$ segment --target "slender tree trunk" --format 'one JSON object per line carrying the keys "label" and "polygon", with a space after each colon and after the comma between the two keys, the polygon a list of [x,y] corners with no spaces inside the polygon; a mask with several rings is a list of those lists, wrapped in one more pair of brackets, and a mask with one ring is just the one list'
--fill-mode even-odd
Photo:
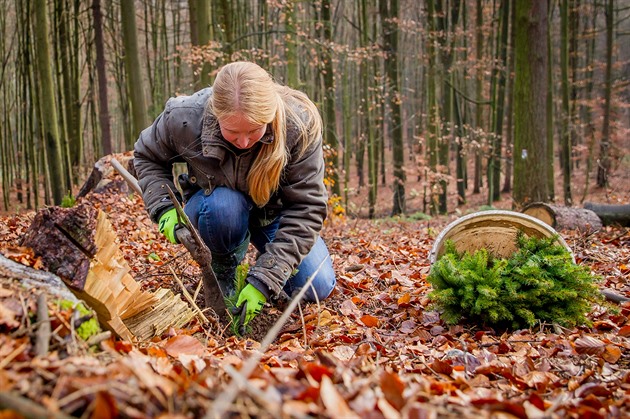
{"label": "slender tree trunk", "polygon": [[[547,120],[547,143],[546,157],[547,173],[547,184],[549,195],[549,201],[555,201],[555,188],[554,151],[554,72],[553,74],[554,60],[553,48],[550,30],[547,35],[547,43],[548,67],[547,65],[548,82],[546,108]],[[548,3],[548,21],[551,20],[551,14],[553,10],[552,3]]]}
{"label": "slender tree trunk", "polygon": [[543,0],[520,0],[515,3],[516,22],[515,29],[515,99],[514,108],[515,122],[514,189],[513,197],[516,208],[531,202],[547,202],[549,198],[547,178],[548,167],[546,154],[547,126],[546,102],[548,85],[547,80],[548,53],[547,48],[547,2]]}
{"label": "slender tree trunk", "polygon": [[[296,15],[294,2],[288,2],[285,6],[285,21],[286,33],[285,37],[286,53],[286,66],[287,74],[285,83],[294,88],[299,89],[300,85],[299,68],[300,62],[298,54],[298,36],[296,28]],[[331,80],[327,80],[327,75],[328,67],[332,68],[332,58],[326,50],[327,45],[325,41],[330,41],[332,37],[330,2],[329,0],[322,0],[321,5],[322,26],[321,30],[324,41],[324,48],[322,51],[322,58],[324,61],[324,73],[323,77],[326,91],[325,96],[325,101],[328,102],[328,82],[332,83],[333,74],[331,70],[330,77]],[[338,166],[334,166],[333,170],[336,170]],[[329,117],[326,110],[326,118]],[[326,136],[330,135],[327,131]]]}
{"label": "slender tree trunk", "polygon": [[42,135],[44,139],[48,160],[48,166],[50,170],[51,182],[54,204],[60,205],[64,195],[68,192],[64,167],[64,161],[59,129],[51,62],[48,26],[48,12],[45,0],[34,0],[35,11],[34,32],[36,37],[37,55],[37,68],[40,87],[39,92],[39,100],[42,119]]}
{"label": "slender tree trunk", "polygon": [[499,22],[500,30],[498,33],[496,58],[497,58],[497,63],[493,73],[493,84],[494,88],[493,99],[493,135],[490,159],[488,162],[488,183],[489,187],[488,200],[488,205],[492,205],[492,202],[497,201],[500,197],[501,156],[502,152],[505,97],[505,92],[507,65],[507,53],[509,34],[509,10],[510,0],[502,0],[500,6],[500,17]]}
{"label": "slender tree trunk", "polygon": [[[126,75],[127,73],[127,85],[132,114],[132,136],[135,140],[142,130],[149,124],[144,85],[141,74],[137,37],[135,6],[133,1],[121,1],[121,20],[123,32],[124,56]],[[127,144],[130,149],[134,144]]]}
{"label": "slender tree trunk", "polygon": [[514,114],[513,110],[514,102],[514,50],[515,28],[515,13],[513,7],[510,16],[510,23],[511,27],[510,36],[510,42],[507,72],[507,100],[506,111],[507,117],[505,135],[505,173],[504,184],[502,192],[507,193],[512,190],[512,176],[513,150]]}
{"label": "slender tree trunk", "polygon": [[402,136],[401,112],[399,84],[398,51],[398,21],[399,5],[398,0],[379,0],[381,10],[385,12],[383,25],[384,37],[384,46],[387,53],[387,61],[385,70],[387,75],[387,84],[389,88],[389,92],[388,96],[391,113],[391,125],[393,164],[393,202],[392,215],[398,215],[406,213],[405,183],[406,179],[404,164],[404,142]]}
{"label": "slender tree trunk", "polygon": [[476,141],[475,148],[474,178],[473,193],[480,193],[482,181],[482,129],[483,113],[482,96],[484,80],[484,70],[481,64],[483,60],[483,41],[484,37],[483,28],[483,5],[482,0],[477,0],[476,9],[476,27],[475,31],[476,51],[476,64],[477,68],[475,84],[476,88],[476,98],[477,102],[475,116],[475,132],[474,137]]}
{"label": "slender tree trunk", "polygon": [[440,128],[439,108],[437,104],[438,91],[437,74],[437,64],[438,60],[435,45],[435,39],[437,32],[435,22],[435,0],[427,0],[427,7],[428,30],[427,41],[427,53],[428,61],[427,84],[426,94],[427,100],[427,108],[428,112],[426,128],[427,134],[427,152],[430,171],[430,177],[427,181],[429,185],[429,210],[431,215],[436,215],[438,212],[438,195],[436,191],[438,187],[436,179],[438,175],[438,140]]}
{"label": "slender tree trunk", "polygon": [[99,124],[101,131],[101,144],[103,155],[110,155],[114,150],[111,135],[108,96],[106,64],[104,50],[103,31],[101,5],[100,0],[93,0],[92,6],[94,31],[94,38],[96,53],[96,66],[98,81]]}
{"label": "slender tree trunk", "polygon": [[611,165],[609,153],[610,145],[610,126],[611,108],[612,82],[612,65],[614,18],[613,20],[614,8],[614,0],[607,0],[605,16],[606,20],[606,61],[604,87],[604,105],[603,114],[602,137],[600,143],[598,171],[597,174],[597,187],[604,187],[608,186],[608,178]]}
{"label": "slender tree trunk", "polygon": [[[197,46],[204,48],[209,48],[212,37],[212,27],[210,24],[210,0],[195,0],[191,3],[196,3],[195,10],[197,14],[196,18],[195,27],[196,31],[195,38],[198,42]],[[201,70],[197,84],[197,89],[201,89],[209,86],[212,82],[212,78],[209,74],[212,72],[214,63],[204,61]]]}
{"label": "slender tree trunk", "polygon": [[571,159],[570,124],[571,119],[569,97],[569,58],[568,60],[569,46],[568,34],[569,30],[568,19],[569,0],[562,0],[560,5],[561,23],[560,58],[562,103],[561,128],[561,163],[563,178],[563,184],[564,204],[567,206],[572,206],[571,181],[572,172]]}
{"label": "slender tree trunk", "polygon": [[[373,79],[370,71],[371,67],[369,57],[365,57],[361,60],[359,68],[361,83],[361,119],[363,127],[361,134],[361,150],[365,148],[363,145],[367,142],[368,156],[368,218],[374,218],[378,187],[377,152],[378,148],[375,133],[375,125],[372,108],[376,100],[370,88]],[[368,0],[361,0],[359,13],[360,19],[361,36],[359,41],[362,48],[369,48],[369,43]]]}
{"label": "slender tree trunk", "polygon": [[322,28],[322,38],[324,42],[324,49],[322,50],[323,80],[325,92],[324,105],[325,140],[329,147],[327,159],[328,176],[331,182],[331,191],[333,195],[340,196],[339,167],[339,157],[338,155],[339,143],[337,136],[336,106],[336,95],[334,79],[333,52],[330,48],[333,42],[332,31],[331,6],[330,0],[322,0],[321,6]]}

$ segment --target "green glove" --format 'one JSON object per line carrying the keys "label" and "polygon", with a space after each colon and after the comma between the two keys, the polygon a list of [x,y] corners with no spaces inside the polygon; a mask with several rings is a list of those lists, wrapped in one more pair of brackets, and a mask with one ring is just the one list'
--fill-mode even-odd
{"label": "green glove", "polygon": [[160,217],[158,225],[160,233],[161,233],[172,243],[176,244],[178,241],[175,235],[175,231],[178,224],[178,218],[177,211],[174,207],[166,212]]}
{"label": "green glove", "polygon": [[[266,297],[254,286],[251,284],[247,284],[241,291],[238,297],[235,313],[245,309],[244,321],[242,319],[241,321],[241,328],[248,324],[256,315],[260,313],[266,301]],[[241,313],[241,319],[243,318],[243,313]]]}

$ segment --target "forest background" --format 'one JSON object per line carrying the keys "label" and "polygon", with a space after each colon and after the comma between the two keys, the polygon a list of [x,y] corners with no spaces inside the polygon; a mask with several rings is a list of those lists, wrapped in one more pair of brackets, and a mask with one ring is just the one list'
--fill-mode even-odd
{"label": "forest background", "polygon": [[592,189],[605,190],[613,175],[628,178],[630,75],[630,2],[578,0],[526,1],[391,0],[331,1],[185,1],[38,0],[32,1],[3,1],[0,10],[0,53],[2,60],[0,119],[0,177],[4,210],[31,209],[60,201],[77,190],[101,155],[131,150],[140,131],[151,123],[171,96],[190,93],[211,83],[221,64],[236,60],[253,60],[269,70],[278,81],[306,92],[320,108],[325,122],[325,139],[333,210],[366,216],[422,212],[428,214],[453,212],[472,199],[480,205],[498,205],[502,193],[509,198],[506,205],[518,208],[531,201],[557,201],[569,205],[582,202]]}

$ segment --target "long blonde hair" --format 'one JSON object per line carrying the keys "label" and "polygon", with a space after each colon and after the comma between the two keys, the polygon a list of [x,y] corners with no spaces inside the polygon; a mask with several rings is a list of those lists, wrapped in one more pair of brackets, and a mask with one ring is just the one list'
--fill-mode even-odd
{"label": "long blonde hair", "polygon": [[215,79],[212,96],[207,109],[219,120],[240,112],[253,124],[270,124],[274,135],[274,141],[262,144],[260,152],[253,163],[247,179],[250,196],[258,207],[264,206],[279,186],[282,172],[288,161],[289,157],[287,146],[287,131],[289,127],[296,129],[301,141],[298,157],[302,155],[308,147],[322,136],[322,122],[321,117],[314,103],[304,93],[276,83],[270,74],[255,63],[242,61],[228,64],[221,68]]}

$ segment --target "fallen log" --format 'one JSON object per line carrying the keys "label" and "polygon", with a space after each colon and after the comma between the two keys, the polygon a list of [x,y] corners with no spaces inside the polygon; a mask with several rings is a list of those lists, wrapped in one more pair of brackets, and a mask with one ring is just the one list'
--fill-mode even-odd
{"label": "fallen log", "polygon": [[168,290],[160,290],[154,294],[143,290],[130,274],[130,268],[116,242],[116,235],[105,213],[84,203],[72,208],[49,207],[39,211],[25,235],[22,245],[33,248],[34,253],[42,259],[42,263],[45,268],[59,277],[78,298],[83,300],[96,312],[100,324],[125,340],[145,340],[160,334],[170,327],[181,327],[191,319],[194,314],[183,300]]}
{"label": "fallen log", "polygon": [[630,227],[630,204],[620,205],[585,202],[584,208],[594,212],[602,221],[603,225],[610,226],[615,225],[623,227]]}
{"label": "fallen log", "polygon": [[78,302],[77,297],[72,293],[69,290],[59,277],[49,272],[35,269],[19,263],[5,257],[4,255],[0,254],[0,282],[5,280],[12,281],[18,281],[21,285],[27,289],[43,289],[48,294],[55,296],[60,299],[64,300],[68,300],[74,303]]}
{"label": "fallen log", "polygon": [[532,216],[542,221],[557,230],[575,230],[586,233],[591,233],[602,229],[602,222],[596,213],[588,209],[562,206],[555,205],[550,203],[537,202],[530,204],[523,208],[522,213]]}

